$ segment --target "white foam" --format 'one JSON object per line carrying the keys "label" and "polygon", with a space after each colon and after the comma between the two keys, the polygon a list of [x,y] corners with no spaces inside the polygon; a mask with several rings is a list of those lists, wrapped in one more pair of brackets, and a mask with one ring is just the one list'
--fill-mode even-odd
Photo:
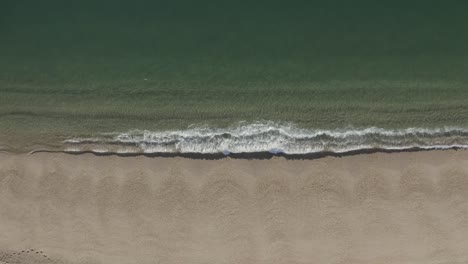
{"label": "white foam", "polygon": [[81,149],[85,146],[101,153],[108,151],[123,153],[220,153],[241,153],[264,152],[292,154],[304,154],[322,152],[326,151],[339,153],[363,149],[407,149],[416,148],[425,149],[468,148],[468,129],[459,127],[421,128],[387,129],[374,127],[364,128],[347,128],[330,130],[322,129],[310,129],[302,128],[290,123],[261,122],[251,123],[242,122],[236,125],[226,128],[211,128],[206,126],[196,127],[190,127],[184,130],[157,131],[137,130],[120,133],[107,133],[87,138],[74,138],[64,141],[66,145]]}

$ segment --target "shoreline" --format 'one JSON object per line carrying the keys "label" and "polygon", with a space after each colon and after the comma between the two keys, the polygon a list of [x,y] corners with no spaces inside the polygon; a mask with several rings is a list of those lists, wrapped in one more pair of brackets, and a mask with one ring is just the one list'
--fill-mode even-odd
{"label": "shoreline", "polygon": [[[462,151],[467,150],[467,147],[451,146],[446,148],[433,147],[429,148],[414,147],[399,149],[371,148],[366,148],[341,152],[324,151],[315,153],[295,154],[264,152],[234,153],[225,154],[221,153],[168,153],[164,152],[144,153],[131,153],[90,151],[71,151],[37,150],[27,153],[27,155],[33,155],[41,153],[61,153],[71,155],[80,155],[91,154],[98,157],[103,156],[134,157],[163,158],[185,158],[199,160],[220,160],[225,158],[255,160],[267,160],[279,157],[289,160],[313,160],[331,157],[339,158],[360,155],[365,155],[381,153],[389,154],[422,152],[439,151]],[[7,154],[14,154],[7,151],[3,152]]]}

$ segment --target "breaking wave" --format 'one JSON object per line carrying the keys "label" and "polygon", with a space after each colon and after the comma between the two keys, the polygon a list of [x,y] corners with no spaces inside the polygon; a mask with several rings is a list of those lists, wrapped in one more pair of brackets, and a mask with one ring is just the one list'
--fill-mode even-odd
{"label": "breaking wave", "polygon": [[179,153],[220,154],[269,152],[275,154],[306,154],[324,152],[342,153],[364,149],[383,149],[387,150],[424,149],[468,148],[468,129],[456,127],[389,129],[372,127],[359,129],[340,129],[330,130],[301,128],[289,123],[285,124],[270,122],[247,123],[243,122],[227,128],[193,127],[183,130],[161,131],[157,132],[137,130],[123,133],[105,133],[92,137],[72,138],[65,140],[65,152],[79,152],[88,151],[98,153]]}

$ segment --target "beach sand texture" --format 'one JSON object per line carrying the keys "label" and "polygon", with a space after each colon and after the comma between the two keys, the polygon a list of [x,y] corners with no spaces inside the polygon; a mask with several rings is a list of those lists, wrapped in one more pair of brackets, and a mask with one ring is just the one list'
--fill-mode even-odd
{"label": "beach sand texture", "polygon": [[193,263],[279,263],[373,263],[468,263],[468,151],[429,151],[428,152],[360,155],[341,158],[326,158],[315,160],[289,160],[282,158],[267,160],[247,160],[226,158],[221,160],[195,160],[183,158],[161,158],[76,155],[41,153],[27,156],[21,155],[0,154],[0,263]]}

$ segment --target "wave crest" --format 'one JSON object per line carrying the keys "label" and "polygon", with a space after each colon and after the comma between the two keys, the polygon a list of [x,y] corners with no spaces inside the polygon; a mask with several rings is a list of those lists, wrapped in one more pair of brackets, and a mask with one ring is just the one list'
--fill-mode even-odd
{"label": "wave crest", "polygon": [[425,128],[387,129],[374,127],[358,129],[341,129],[329,130],[300,128],[290,123],[261,122],[253,123],[243,122],[227,128],[193,127],[183,130],[161,131],[157,132],[136,130],[124,133],[107,133],[98,135],[94,137],[72,138],[65,141],[66,151],[75,152],[82,151],[128,153],[194,153],[207,154],[222,153],[226,154],[237,153],[269,152],[275,154],[306,154],[322,152],[342,153],[362,149],[402,149],[419,148],[423,149],[434,148],[468,148],[468,129],[457,127]]}

